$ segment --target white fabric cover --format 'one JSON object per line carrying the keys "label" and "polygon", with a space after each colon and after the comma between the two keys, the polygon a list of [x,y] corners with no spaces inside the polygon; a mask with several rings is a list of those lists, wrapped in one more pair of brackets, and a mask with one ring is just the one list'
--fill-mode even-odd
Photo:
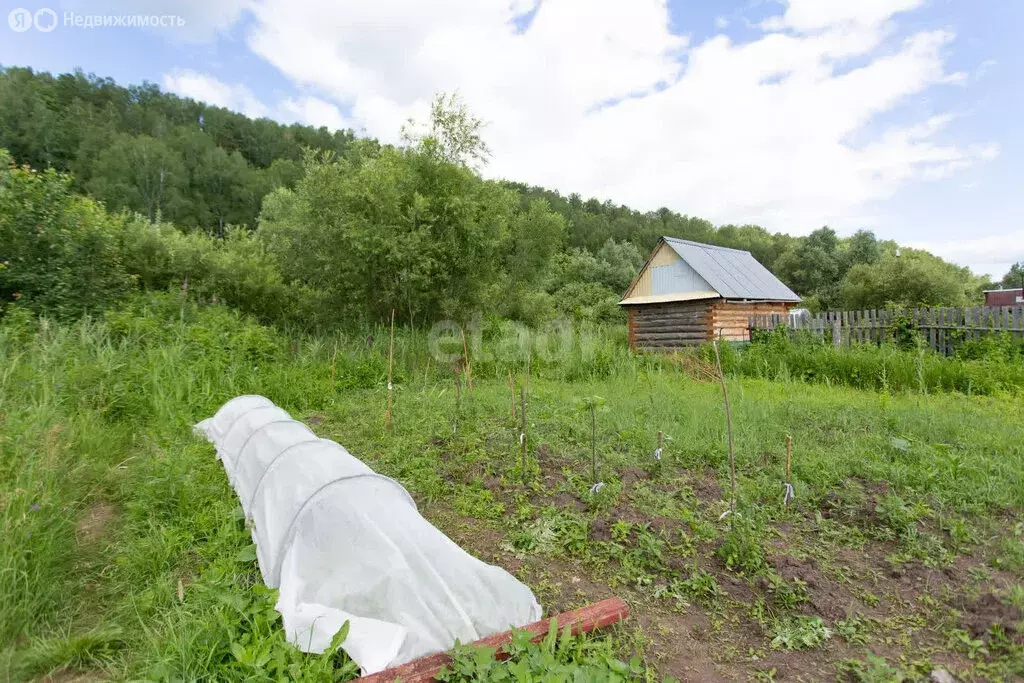
{"label": "white fabric cover", "polygon": [[457,639],[465,643],[540,619],[541,609],[530,589],[502,569],[484,563],[465,552],[420,515],[412,498],[398,482],[375,473],[336,442],[322,439],[264,397],[248,395],[229,400],[214,416],[196,425],[196,432],[212,441],[251,525],[263,582],[280,590],[277,604],[289,641],[305,652],[323,652],[346,619],[351,629],[342,647],[367,675],[452,646]]}

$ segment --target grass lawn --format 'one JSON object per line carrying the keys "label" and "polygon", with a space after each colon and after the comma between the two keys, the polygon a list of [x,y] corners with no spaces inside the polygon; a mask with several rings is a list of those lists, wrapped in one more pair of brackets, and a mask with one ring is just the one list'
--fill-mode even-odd
{"label": "grass lawn", "polygon": [[[526,472],[519,455],[519,419],[513,417],[507,370],[474,365],[473,390],[457,392],[448,368],[427,369],[403,350],[395,387],[393,433],[384,432],[386,348],[334,350],[329,342],[296,343],[220,309],[179,321],[133,314],[63,326],[8,317],[0,328],[0,670],[3,679],[340,680],[356,675],[345,655],[303,656],[285,643],[269,591],[262,587],[237,502],[210,445],[192,435],[189,427],[238,393],[261,393],[408,488],[426,517],[477,557],[503,566],[531,586],[549,615],[617,594],[631,603],[632,617],[600,641],[624,659],[641,657],[630,675],[657,680],[916,680],[941,667],[971,680],[1016,680],[1024,674],[1024,404],[1011,398],[937,393],[890,394],[798,382],[728,377],[735,447],[737,514],[724,517],[732,492],[721,388],[667,362],[618,361],[594,378],[574,381],[543,374],[529,380]],[[786,435],[792,435],[794,500],[787,511],[783,504]],[[584,401],[599,396],[594,440]],[[660,430],[666,442],[660,462],[652,457]],[[592,495],[592,447],[601,489]]]}

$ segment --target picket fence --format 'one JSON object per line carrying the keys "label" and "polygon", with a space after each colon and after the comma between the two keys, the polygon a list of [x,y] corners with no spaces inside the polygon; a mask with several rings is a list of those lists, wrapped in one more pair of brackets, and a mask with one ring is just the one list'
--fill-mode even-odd
{"label": "picket fence", "polygon": [[928,308],[827,312],[815,315],[783,314],[762,314],[749,317],[749,328],[752,335],[755,330],[769,330],[784,326],[795,332],[803,330],[822,338],[830,338],[835,347],[848,346],[854,343],[877,343],[894,338],[896,326],[901,322],[918,330],[924,342],[940,353],[951,354],[959,343],[992,334],[1006,332],[1018,337],[1024,337],[1024,305],[998,307]]}

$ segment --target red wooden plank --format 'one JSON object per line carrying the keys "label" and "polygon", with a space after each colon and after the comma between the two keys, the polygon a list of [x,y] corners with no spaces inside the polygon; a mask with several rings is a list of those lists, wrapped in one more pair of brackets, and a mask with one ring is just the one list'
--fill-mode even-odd
{"label": "red wooden plank", "polygon": [[[590,631],[606,627],[628,617],[629,607],[621,598],[614,597],[556,616],[559,630],[564,630],[565,626],[570,625],[572,634]],[[401,683],[425,683],[432,680],[451,660],[447,652],[442,652],[426,656],[408,663],[357,679],[360,683],[391,683],[400,679]],[[499,648],[511,641],[511,630],[475,641],[472,645]],[[522,629],[534,633],[533,642],[538,642],[549,632],[551,618],[525,625]],[[506,659],[508,654],[499,649],[495,657],[500,660]]]}

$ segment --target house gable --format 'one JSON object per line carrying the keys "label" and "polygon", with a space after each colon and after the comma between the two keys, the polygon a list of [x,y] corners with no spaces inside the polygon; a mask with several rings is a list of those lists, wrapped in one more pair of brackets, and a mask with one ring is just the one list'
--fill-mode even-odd
{"label": "house gable", "polygon": [[624,304],[713,298],[719,296],[712,286],[687,263],[679,255],[664,239],[655,250],[633,282],[622,300]]}

